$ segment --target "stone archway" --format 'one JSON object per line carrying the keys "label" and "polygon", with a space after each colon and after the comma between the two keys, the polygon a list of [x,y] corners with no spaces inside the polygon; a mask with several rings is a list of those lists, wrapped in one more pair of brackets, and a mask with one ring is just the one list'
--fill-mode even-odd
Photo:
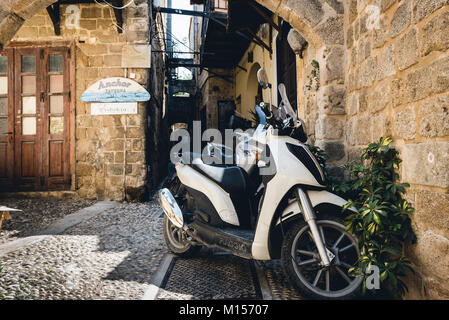
{"label": "stone archway", "polygon": [[14,36],[23,24],[25,21],[57,1],[55,0],[3,0],[0,4],[0,47],[2,47],[8,43]]}
{"label": "stone archway", "polygon": [[315,132],[316,144],[320,145],[330,156],[330,162],[336,163],[344,158],[346,154],[344,148],[345,96],[346,91],[345,87],[344,12],[344,7],[342,1],[334,0],[255,0],[260,4],[279,16],[286,21],[313,47],[316,54],[315,60],[320,64],[320,85],[317,94],[317,100],[319,116],[315,124]]}

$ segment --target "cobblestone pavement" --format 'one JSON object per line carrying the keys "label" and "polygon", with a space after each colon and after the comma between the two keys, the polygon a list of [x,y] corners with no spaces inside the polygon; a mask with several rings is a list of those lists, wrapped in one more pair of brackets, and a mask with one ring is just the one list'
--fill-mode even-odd
{"label": "cobblestone pavement", "polygon": [[[162,233],[162,211],[155,201],[146,203],[123,203],[73,227],[58,235],[46,235],[43,239],[0,257],[0,299],[113,299],[141,299],[151,286],[153,277],[167,252]],[[263,299],[263,290],[268,290],[272,298],[278,300],[301,299],[285,278],[279,261],[257,263],[228,254],[216,249],[203,248],[196,257],[188,259],[174,258],[166,274],[156,298],[161,300],[176,299]],[[257,268],[263,272],[258,275]],[[261,282],[260,274],[264,277]]]}
{"label": "cobblestone pavement", "polygon": [[67,199],[45,198],[31,198],[26,199],[20,198],[0,198],[0,204],[12,208],[23,210],[22,212],[11,212],[12,220],[7,220],[3,222],[2,229],[0,233],[0,245],[23,237],[31,236],[48,227],[53,223],[66,215],[71,214],[83,208],[90,206],[97,201],[92,200],[82,199],[76,197]]}
{"label": "cobblestone pavement", "polygon": [[151,283],[151,276],[157,269],[166,251],[161,231],[161,209],[154,202],[142,204],[124,204],[104,212],[67,230],[61,235],[47,236],[42,240],[0,257],[0,298],[9,299],[140,299]]}

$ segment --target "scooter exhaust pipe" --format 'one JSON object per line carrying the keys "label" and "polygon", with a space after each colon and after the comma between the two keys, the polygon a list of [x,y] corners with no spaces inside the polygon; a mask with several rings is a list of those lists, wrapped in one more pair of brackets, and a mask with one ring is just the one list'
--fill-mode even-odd
{"label": "scooter exhaust pipe", "polygon": [[159,203],[163,210],[165,214],[169,219],[176,227],[186,229],[182,212],[177,202],[171,192],[167,188],[163,188],[158,193],[158,199]]}

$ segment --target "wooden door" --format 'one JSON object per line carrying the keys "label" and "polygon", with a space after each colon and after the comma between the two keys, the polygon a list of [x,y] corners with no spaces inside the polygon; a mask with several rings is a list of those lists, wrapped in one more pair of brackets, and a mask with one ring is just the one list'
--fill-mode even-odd
{"label": "wooden door", "polygon": [[14,69],[14,119],[15,131],[14,144],[14,166],[14,181],[15,189],[22,190],[39,190],[43,182],[41,178],[42,166],[41,138],[42,136],[42,115],[43,111],[42,106],[41,92],[42,76],[40,53],[39,49],[33,48],[21,48],[15,50]]}
{"label": "wooden door", "polygon": [[14,155],[14,151],[13,147],[14,143],[13,102],[13,77],[13,66],[12,61],[13,59],[12,50],[0,51],[0,189],[9,190],[13,184],[13,170],[9,169],[13,167]]}
{"label": "wooden door", "polygon": [[[8,58],[8,113],[6,118],[2,106],[3,100],[1,83],[4,76],[1,57],[0,64],[0,183],[0,190],[5,191],[32,191],[69,189],[71,185],[70,150],[70,111],[71,107],[70,86],[70,52],[68,48],[34,48],[22,48],[8,49],[7,55],[1,56]],[[1,130],[5,131],[4,118],[7,122],[8,132],[2,135]]]}
{"label": "wooden door", "polygon": [[[289,45],[287,39],[288,33],[292,27],[284,21],[282,24],[281,32],[279,34],[277,40],[277,65],[278,83],[284,83],[286,88],[286,92],[289,100],[294,110],[297,110],[297,79],[296,56],[294,52]],[[280,102],[280,96],[279,99]]]}
{"label": "wooden door", "polygon": [[42,140],[42,156],[43,162],[42,174],[44,178],[43,188],[55,190],[70,187],[70,141],[69,131],[70,123],[70,99],[69,64],[68,49],[62,48],[45,48],[43,56],[43,89]]}

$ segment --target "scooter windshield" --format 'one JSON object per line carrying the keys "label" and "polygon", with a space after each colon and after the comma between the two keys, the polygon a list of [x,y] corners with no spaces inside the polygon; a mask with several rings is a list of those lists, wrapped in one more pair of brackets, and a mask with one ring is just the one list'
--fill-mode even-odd
{"label": "scooter windshield", "polygon": [[290,103],[286,93],[286,89],[284,84],[282,82],[280,85],[279,83],[278,89],[281,96],[281,108],[282,106],[286,114],[294,119],[298,118]]}

